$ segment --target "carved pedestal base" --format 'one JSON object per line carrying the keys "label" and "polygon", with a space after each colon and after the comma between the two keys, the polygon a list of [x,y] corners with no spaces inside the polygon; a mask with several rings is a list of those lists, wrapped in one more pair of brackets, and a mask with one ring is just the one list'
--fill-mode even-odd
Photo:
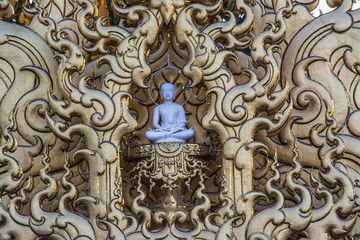
{"label": "carved pedestal base", "polygon": [[188,179],[196,176],[196,172],[201,170],[200,168],[204,163],[205,161],[210,159],[209,149],[208,146],[198,144],[180,143],[173,142],[171,143],[163,143],[144,145],[137,147],[134,153],[131,152],[136,159],[143,159],[141,163],[149,166],[148,173],[150,178],[158,180],[162,180],[166,183],[161,187],[171,189],[177,186],[173,186],[174,182],[180,179]]}
{"label": "carved pedestal base", "polygon": [[[210,197],[203,192],[208,176],[204,172],[212,172],[206,167],[209,161],[215,160],[210,154],[209,147],[205,145],[186,143],[159,143],[139,146],[130,150],[127,156],[127,161],[139,161],[133,171],[134,172],[133,179],[136,179],[135,187],[138,195],[134,200],[132,204],[132,208],[135,214],[141,214],[145,217],[144,221],[148,221],[147,228],[151,231],[158,231],[165,228],[174,226],[185,231],[193,230],[200,227],[198,220],[201,213],[209,213],[211,205]],[[157,207],[150,208],[147,204],[147,197],[153,194],[158,194],[158,202]],[[153,188],[158,187],[161,191],[154,193]],[[146,184],[151,187],[145,187]]]}

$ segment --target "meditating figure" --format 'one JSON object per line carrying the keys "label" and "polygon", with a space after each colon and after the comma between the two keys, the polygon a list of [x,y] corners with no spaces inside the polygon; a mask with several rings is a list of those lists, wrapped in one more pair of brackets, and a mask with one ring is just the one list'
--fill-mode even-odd
{"label": "meditating figure", "polygon": [[[145,133],[145,137],[150,141],[155,143],[168,142],[185,142],[194,136],[195,133],[193,129],[186,129],[185,127],[189,121],[186,121],[185,112],[182,106],[172,101],[175,99],[175,88],[173,84],[169,83],[164,83],[161,87],[160,92],[161,98],[165,102],[155,107],[153,114],[153,122],[154,130],[150,130]],[[158,123],[161,118],[161,124]]]}

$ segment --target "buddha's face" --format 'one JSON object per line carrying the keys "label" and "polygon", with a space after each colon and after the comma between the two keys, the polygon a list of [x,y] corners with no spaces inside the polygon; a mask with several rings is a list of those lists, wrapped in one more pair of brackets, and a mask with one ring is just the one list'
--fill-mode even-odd
{"label": "buddha's face", "polygon": [[164,83],[161,87],[160,92],[161,98],[165,100],[173,100],[175,97],[175,89],[173,84],[169,83]]}

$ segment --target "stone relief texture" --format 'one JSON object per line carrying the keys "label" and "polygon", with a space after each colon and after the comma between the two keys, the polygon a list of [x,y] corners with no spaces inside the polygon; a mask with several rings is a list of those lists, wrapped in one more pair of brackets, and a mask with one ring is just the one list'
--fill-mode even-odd
{"label": "stone relief texture", "polygon": [[[261,240],[270,239],[360,239],[360,83],[360,53],[357,49],[360,41],[360,10],[352,10],[352,0],[327,0],[328,5],[336,9],[316,18],[310,13],[319,5],[319,0],[108,0],[0,0],[0,239],[15,240],[111,239],[115,240],[166,239],[217,239]],[[186,124],[181,131],[192,130],[196,135],[176,141],[150,142],[144,135],[153,128],[154,107],[163,103],[160,90],[163,83],[170,83],[175,87],[172,101],[183,108]]]}

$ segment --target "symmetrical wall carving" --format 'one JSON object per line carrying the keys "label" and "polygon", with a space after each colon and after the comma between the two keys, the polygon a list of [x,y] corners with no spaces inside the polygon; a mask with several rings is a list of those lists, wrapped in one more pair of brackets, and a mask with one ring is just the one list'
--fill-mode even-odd
{"label": "symmetrical wall carving", "polygon": [[[352,0],[328,0],[334,11],[314,18],[310,12],[318,6],[319,0],[207,0],[203,1],[163,0],[116,0],[110,1],[88,0],[0,0],[0,207],[0,239],[219,239],[360,239],[360,83],[360,53],[357,49],[360,37],[360,10],[352,10]],[[176,89],[175,102],[183,105],[189,124],[195,131],[195,137],[187,143],[164,143],[152,144],[143,136],[152,126],[152,111],[160,101],[159,88],[165,82],[173,83]]]}

